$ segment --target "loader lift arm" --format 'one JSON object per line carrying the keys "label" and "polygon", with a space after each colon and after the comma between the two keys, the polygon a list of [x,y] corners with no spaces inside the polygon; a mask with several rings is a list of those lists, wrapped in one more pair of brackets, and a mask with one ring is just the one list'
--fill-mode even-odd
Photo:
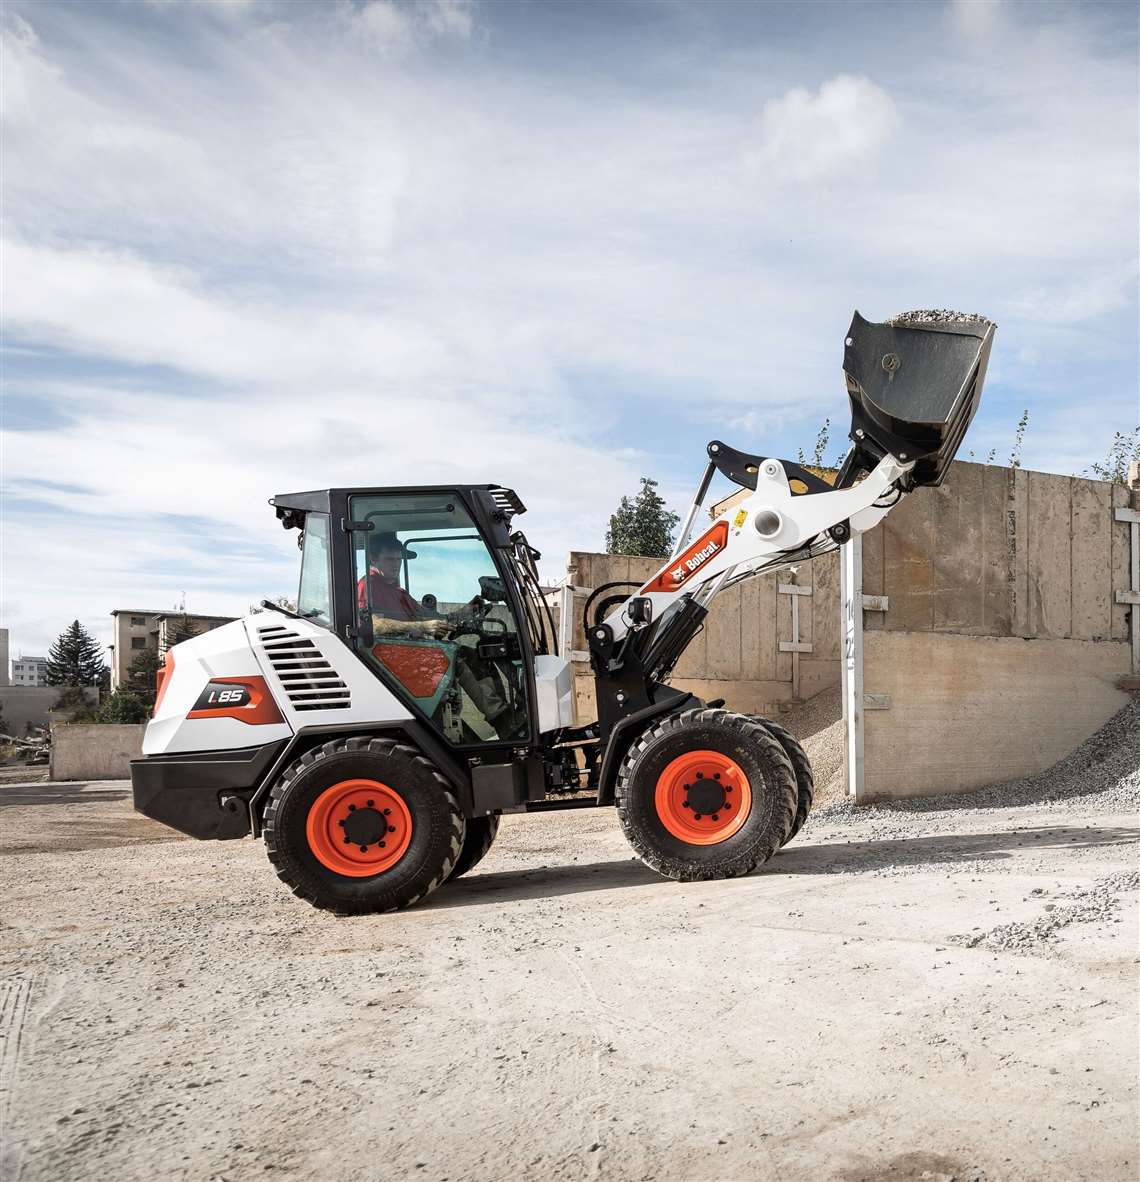
{"label": "loader lift arm", "polygon": [[[613,740],[631,725],[677,707],[677,691],[664,684],[689,643],[699,633],[714,597],[732,585],[829,552],[878,524],[902,497],[919,486],[940,484],[978,406],[994,332],[993,324],[983,318],[947,313],[906,313],[884,324],[869,323],[856,312],[845,342],[844,371],[852,410],[851,449],[832,486],[793,461],[748,454],[715,439],[707,445],[708,461],[670,557],[654,575],[623,601],[604,600],[585,628],[596,684],[598,723],[588,730],[605,748],[597,783],[599,804],[612,799],[612,769],[623,745]],[[690,539],[713,477],[718,472],[752,494],[694,539]]]}
{"label": "loader lift arm", "polygon": [[[597,681],[599,725],[603,735],[623,718],[654,705],[655,694],[702,625],[714,598],[728,587],[758,575],[783,570],[800,561],[833,551],[853,535],[874,527],[903,494],[901,484],[914,465],[885,456],[863,480],[846,488],[833,488],[789,461],[748,456],[753,494],[691,542],[689,536],[710,482],[709,472],[723,467],[722,455],[731,453],[733,464],[741,454],[714,440],[708,444],[709,465],[670,559],[630,597],[613,608],[605,619],[589,623],[586,636]],[[793,481],[804,486],[806,491],[794,492]]]}

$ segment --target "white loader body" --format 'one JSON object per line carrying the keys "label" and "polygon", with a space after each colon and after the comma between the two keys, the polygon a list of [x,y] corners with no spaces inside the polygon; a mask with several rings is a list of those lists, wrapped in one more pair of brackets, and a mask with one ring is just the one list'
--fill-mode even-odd
{"label": "white loader body", "polygon": [[[178,644],[170,651],[163,692],[144,736],[143,755],[241,749],[290,738],[298,730],[409,721],[413,714],[336,635],[314,623],[269,611],[249,616]],[[574,724],[573,679],[568,661],[544,654],[534,659],[540,732],[549,733]],[[249,701],[238,706],[217,698],[228,692],[223,685],[249,682]],[[214,701],[201,705],[202,693],[212,684],[219,686]],[[276,711],[267,709],[257,683],[262,683]]]}

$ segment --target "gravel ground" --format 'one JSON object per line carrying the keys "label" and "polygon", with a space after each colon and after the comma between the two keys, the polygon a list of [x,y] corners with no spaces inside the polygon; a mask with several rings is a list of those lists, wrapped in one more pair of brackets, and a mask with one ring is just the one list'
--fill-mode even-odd
{"label": "gravel ground", "polygon": [[409,912],[341,921],[296,902],[272,875],[259,842],[192,843],[131,812],[124,784],[0,786],[0,866],[4,873],[0,1083],[3,1177],[17,1182],[158,1179],[590,1179],[748,1179],[1129,1182],[1138,1175],[1136,810],[1113,814],[1111,792],[1061,795],[1049,802],[823,812],[759,874],[721,883],[669,884],[632,859],[610,810],[511,817],[479,870]]}
{"label": "gravel ground", "polygon": [[902,836],[915,831],[914,818],[925,832],[933,826],[955,824],[963,812],[983,815],[989,810],[1032,805],[1043,816],[1065,813],[1078,800],[1087,812],[1136,814],[1140,809],[1140,702],[1132,701],[1064,759],[1040,774],[972,792],[856,807],[847,797],[826,802],[815,810],[808,823],[856,816],[878,836]]}

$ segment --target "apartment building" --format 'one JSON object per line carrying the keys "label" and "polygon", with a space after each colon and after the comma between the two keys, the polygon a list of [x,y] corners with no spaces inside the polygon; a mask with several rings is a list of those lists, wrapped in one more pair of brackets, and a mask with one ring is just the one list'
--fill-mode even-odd
{"label": "apartment building", "polygon": [[11,678],[10,685],[15,686],[29,686],[38,687],[47,685],[47,658],[42,656],[29,656],[21,655],[12,659],[11,664]]}
{"label": "apartment building", "polygon": [[117,609],[111,612],[113,620],[113,643],[109,646],[111,650],[111,688],[116,689],[127,682],[131,665],[140,653],[151,650],[161,657],[173,644],[233,621],[234,617],[194,614],[177,611],[156,611],[152,609]]}

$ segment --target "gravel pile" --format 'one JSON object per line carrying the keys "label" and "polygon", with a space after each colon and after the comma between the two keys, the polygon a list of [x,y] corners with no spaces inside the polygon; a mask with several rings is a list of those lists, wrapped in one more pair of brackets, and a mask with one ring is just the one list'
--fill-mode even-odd
{"label": "gravel pile", "polygon": [[[971,947],[981,946],[997,951],[1034,952],[1043,950],[1054,943],[1060,930],[1072,924],[1122,922],[1116,915],[1120,905],[1119,897],[1122,893],[1140,890],[1140,869],[1119,873],[1097,880],[1088,886],[1060,894],[1057,898],[1073,900],[1068,904],[1045,903],[1042,914],[1031,922],[1017,922],[1001,925],[987,932],[977,932],[949,937],[949,941]],[[1036,888],[1029,894],[1042,898],[1049,897],[1044,888]]]}
{"label": "gravel pile", "polygon": [[925,327],[943,324],[975,325],[982,328],[989,327],[993,322],[987,318],[976,314],[967,314],[947,309],[932,309],[928,310],[917,310],[900,313],[890,318],[887,323],[896,327]]}
{"label": "gravel pile", "polygon": [[848,817],[894,816],[968,810],[976,811],[1034,805],[1062,811],[1069,802],[1079,799],[1106,815],[1140,811],[1140,702],[1131,702],[1064,759],[1037,775],[974,791],[856,808],[846,797],[824,805],[815,811],[833,821]]}
{"label": "gravel pile", "polygon": [[797,706],[780,716],[780,720],[801,742],[811,763],[815,784],[814,800],[816,809],[824,804],[842,799],[846,791],[844,769],[845,732],[842,715],[842,699],[840,687],[834,687]]}

